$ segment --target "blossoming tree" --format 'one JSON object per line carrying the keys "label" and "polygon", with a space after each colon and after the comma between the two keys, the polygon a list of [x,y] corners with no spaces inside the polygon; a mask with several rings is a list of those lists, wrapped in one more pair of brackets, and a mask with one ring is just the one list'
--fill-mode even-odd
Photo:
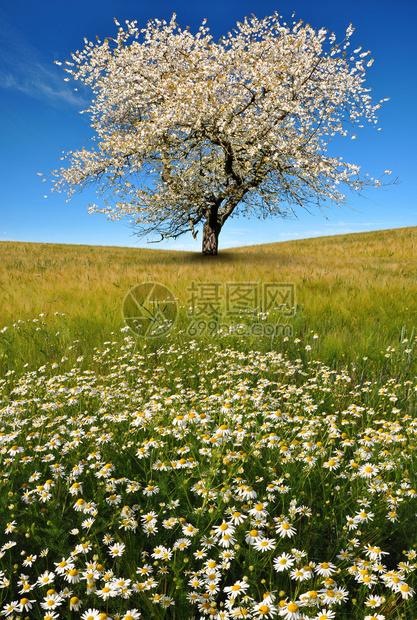
{"label": "blossoming tree", "polygon": [[360,48],[348,52],[353,27],[349,26],[341,44],[323,28],[317,31],[299,21],[287,26],[276,13],[261,20],[252,16],[216,44],[203,23],[195,36],[179,27],[173,14],[170,23],[154,19],[139,31],[136,22],[126,22],[125,29],[115,20],[118,27],[117,38],[93,43],[86,40],[84,51],[74,53],[64,68],[73,78],[90,86],[95,97],[86,112],[91,115],[96,147],[68,153],[69,166],[54,171],[54,191],[68,191],[69,198],[78,189],[96,181],[98,194],[103,198],[102,206],[90,205],[89,212],[105,212],[111,220],[127,216],[139,235],[160,234],[161,238],[176,237],[189,231],[195,236],[202,225],[202,250],[204,254],[217,254],[219,233],[228,218],[233,215],[284,216],[294,212],[295,208],[345,203],[344,186],[358,192],[366,185],[380,185],[380,180],[361,176],[359,167],[326,154],[328,145],[336,135],[356,137],[353,131],[365,121],[377,124],[376,111],[386,99],[372,104],[369,88],[364,87],[366,69],[374,61]]}

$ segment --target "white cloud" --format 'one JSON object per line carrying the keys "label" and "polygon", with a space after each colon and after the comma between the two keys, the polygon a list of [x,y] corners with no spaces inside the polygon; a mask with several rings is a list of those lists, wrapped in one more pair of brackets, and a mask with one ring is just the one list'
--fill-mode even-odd
{"label": "white cloud", "polygon": [[20,31],[11,24],[7,19],[4,12],[0,10],[0,47],[2,51],[0,58],[0,87],[19,91],[31,97],[42,100],[47,100],[50,104],[60,105],[64,102],[82,108],[88,105],[80,93],[75,93],[71,87],[66,85],[63,72],[50,60],[45,59],[40,51],[31,44]]}

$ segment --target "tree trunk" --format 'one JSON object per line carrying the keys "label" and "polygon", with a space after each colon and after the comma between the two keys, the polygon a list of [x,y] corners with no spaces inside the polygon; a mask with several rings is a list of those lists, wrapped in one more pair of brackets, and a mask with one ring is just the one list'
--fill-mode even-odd
{"label": "tree trunk", "polygon": [[203,226],[203,233],[202,250],[203,254],[210,255],[217,255],[218,251],[218,237],[220,233],[221,227],[217,220],[217,214],[211,213],[206,221]]}

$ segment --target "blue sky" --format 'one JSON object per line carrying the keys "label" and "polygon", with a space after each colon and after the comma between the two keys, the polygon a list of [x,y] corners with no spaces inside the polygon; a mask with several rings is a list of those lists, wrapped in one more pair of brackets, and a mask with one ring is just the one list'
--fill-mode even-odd
{"label": "blue sky", "polygon": [[190,234],[163,243],[149,245],[146,239],[138,239],[126,222],[109,222],[104,215],[87,213],[87,205],[94,200],[94,192],[80,193],[67,203],[64,195],[49,195],[49,187],[36,173],[47,174],[59,166],[62,153],[88,143],[91,133],[88,118],[77,113],[87,105],[86,92],[74,93],[74,83],[64,81],[65,74],[53,61],[71,60],[70,53],[83,48],[84,36],[91,40],[115,35],[114,16],[120,21],[137,20],[140,28],[153,18],[169,20],[174,11],[181,28],[188,26],[195,34],[205,17],[215,41],[253,12],[259,19],[278,11],[289,23],[293,13],[316,28],[325,27],[342,39],[349,22],[355,27],[352,46],[371,50],[375,62],[368,72],[368,85],[372,87],[374,100],[390,97],[379,112],[379,132],[369,127],[362,130],[355,141],[342,141],[338,154],[377,178],[388,168],[402,183],[381,189],[367,188],[363,197],[349,195],[349,207],[335,207],[327,211],[327,220],[318,212],[298,211],[298,219],[286,220],[278,218],[266,220],[235,218],[227,220],[219,239],[219,249],[293,239],[417,225],[417,203],[415,187],[417,168],[416,144],[417,134],[417,49],[415,31],[417,20],[417,3],[413,0],[353,0],[346,2],[335,0],[284,0],[278,3],[267,0],[212,0],[208,2],[157,0],[146,2],[135,0],[41,0],[37,3],[27,0],[3,0],[0,6],[0,164],[1,176],[0,207],[0,240],[160,248],[199,251],[201,240],[194,241]]}

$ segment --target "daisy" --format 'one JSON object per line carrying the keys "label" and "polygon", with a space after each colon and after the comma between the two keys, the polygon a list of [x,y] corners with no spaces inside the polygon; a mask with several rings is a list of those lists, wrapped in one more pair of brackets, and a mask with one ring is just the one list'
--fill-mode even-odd
{"label": "daisy", "polygon": [[158,515],[153,511],[149,511],[149,512],[142,516],[141,515],[141,520],[145,523],[149,523],[154,521],[156,520]]}
{"label": "daisy", "polygon": [[332,458],[327,461],[323,463],[323,467],[327,468],[331,471],[339,468],[340,464],[340,463],[337,459],[333,458]]}
{"label": "daisy", "polygon": [[32,556],[27,556],[23,562],[22,561],[22,565],[25,567],[27,566],[31,567],[34,561],[35,562],[37,558],[37,556],[35,555],[30,555]]}
{"label": "daisy", "polygon": [[212,527],[215,536],[222,536],[226,534],[228,534],[232,535],[235,531],[235,527],[229,523],[226,523],[224,520],[220,525]]}
{"label": "daisy", "polygon": [[337,604],[338,603],[339,604],[348,600],[349,596],[348,595],[348,591],[341,587],[337,587],[339,588],[335,588],[334,592]]}
{"label": "daisy", "polygon": [[286,620],[297,620],[300,618],[299,607],[295,602],[289,601],[291,602],[285,603],[285,606],[280,608],[279,612],[285,619]]}
{"label": "daisy", "polygon": [[110,545],[108,550],[109,554],[114,557],[119,557],[123,555],[125,548],[125,544],[123,543],[116,543],[112,545]]}
{"label": "daisy", "polygon": [[295,569],[290,572],[290,577],[295,580],[301,582],[310,577],[310,574],[308,574],[301,568],[297,569]]}
{"label": "daisy", "polygon": [[268,513],[265,509],[268,503],[269,502],[262,502],[264,503],[259,503],[252,508],[249,512],[250,515],[256,518],[257,517],[261,517],[265,519],[268,515]]}
{"label": "daisy", "polygon": [[241,486],[238,492],[239,493],[239,497],[244,500],[255,499],[257,496],[257,494],[252,487],[248,486]]}
{"label": "daisy", "polygon": [[386,552],[383,552],[379,547],[375,547],[368,544],[365,553],[370,560],[378,561],[380,560],[382,555],[387,555],[390,553]]}
{"label": "daisy", "polygon": [[203,585],[203,581],[197,576],[195,576],[191,578],[188,583],[191,587],[196,588],[198,588],[202,586]]}
{"label": "daisy", "polygon": [[159,488],[150,484],[144,489],[143,490],[143,494],[147,496],[151,496],[159,492]]}
{"label": "daisy", "polygon": [[101,612],[95,609],[90,608],[85,612],[81,615],[81,620],[101,620]]}
{"label": "daisy", "polygon": [[242,594],[249,588],[249,584],[244,581],[238,581],[232,586],[228,586],[224,588],[224,592],[229,594],[229,598],[234,599],[238,596]]}
{"label": "daisy", "polygon": [[263,537],[263,533],[257,529],[253,529],[248,532],[246,532],[245,541],[246,543],[251,544],[252,544]]}
{"label": "daisy", "polygon": [[282,521],[277,524],[276,529],[277,533],[282,537],[287,537],[291,538],[296,532],[296,529],[291,524],[286,521]]}
{"label": "daisy", "polygon": [[56,568],[56,572],[58,575],[62,575],[68,570],[70,570],[74,568],[74,564],[72,560],[63,558],[61,562],[57,563],[54,563]]}
{"label": "daisy", "polygon": [[118,494],[113,494],[106,498],[106,502],[110,505],[115,505],[119,504],[122,500],[122,496]]}
{"label": "daisy", "polygon": [[401,583],[394,587],[394,591],[400,593],[403,599],[407,599],[413,596],[413,595],[415,591],[409,586],[405,583]]}
{"label": "daisy", "polygon": [[351,558],[351,553],[348,552],[350,551],[345,550],[341,550],[339,554],[336,557],[341,560],[347,560]]}
{"label": "daisy", "polygon": [[234,537],[230,534],[225,534],[219,539],[218,543],[221,547],[228,548],[232,545],[234,545],[236,541],[235,537]]}
{"label": "daisy", "polygon": [[136,571],[138,574],[139,575],[149,575],[153,573],[153,567],[149,564],[144,564],[144,565],[137,569]]}
{"label": "daisy", "polygon": [[204,564],[204,570],[213,570],[217,568],[218,566],[218,565],[216,561],[212,559],[208,559]]}
{"label": "daisy", "polygon": [[141,613],[135,608],[136,609],[129,610],[122,616],[121,620],[137,620],[141,617]]}
{"label": "daisy", "polygon": [[76,555],[80,553],[84,553],[85,554],[92,550],[92,545],[89,540],[85,542],[77,545],[76,545],[75,549],[72,553],[72,555]]}
{"label": "daisy", "polygon": [[277,612],[278,608],[270,602],[263,601],[254,606],[253,613],[259,618],[273,618]]}
{"label": "daisy", "polygon": [[215,618],[215,620],[230,620],[230,616],[229,612],[225,611],[226,610],[222,610],[218,612]]}
{"label": "daisy", "polygon": [[5,532],[5,534],[7,534],[11,533],[17,529],[16,526],[16,522],[14,519],[12,522],[8,523],[7,524]]}
{"label": "daisy", "polygon": [[250,618],[250,610],[243,606],[239,606],[239,607],[232,610],[231,613],[231,617],[234,618]]}
{"label": "daisy", "polygon": [[25,594],[31,591],[35,586],[35,584],[32,584],[32,585],[27,582],[21,582],[22,588],[19,592],[19,594]]}
{"label": "daisy", "polygon": [[154,522],[150,522],[145,525],[143,525],[143,531],[148,535],[146,536],[155,535],[158,531],[158,529],[156,525],[156,521],[152,521]]}
{"label": "daisy", "polygon": [[65,580],[72,584],[77,583],[78,583],[80,579],[79,572],[77,569],[73,568],[65,572]]}
{"label": "daisy", "polygon": [[10,603],[7,603],[3,608],[0,614],[7,617],[14,612],[18,612],[20,606],[18,601],[14,601]]}
{"label": "daisy", "polygon": [[366,574],[362,574],[363,572],[364,571],[360,571],[356,578],[359,583],[363,583],[365,585],[369,588],[370,588],[378,582],[378,577],[373,574],[369,574],[366,570]]}
{"label": "daisy", "polygon": [[76,596],[74,596],[70,598],[70,610],[74,611],[78,611],[80,608],[82,604],[81,600]]}
{"label": "daisy", "polygon": [[385,597],[374,595],[368,597],[365,602],[365,605],[370,607],[375,608],[381,605],[386,601]]}
{"label": "daisy", "polygon": [[206,551],[202,550],[198,550],[193,553],[193,554],[196,559],[200,559],[205,558],[207,554]]}
{"label": "daisy", "polygon": [[355,521],[361,523],[365,522],[372,521],[375,514],[371,512],[367,512],[363,510],[358,512],[357,512],[355,516]]}
{"label": "daisy", "polygon": [[73,495],[77,495],[83,492],[82,484],[78,482],[74,482],[70,488],[69,489],[70,494]]}
{"label": "daisy", "polygon": [[33,607],[33,603],[35,602],[34,598],[33,600],[29,600],[28,598],[22,598],[20,601],[20,612],[27,611],[28,611]]}
{"label": "daisy", "polygon": [[254,548],[258,551],[264,552],[272,550],[275,547],[276,543],[275,539],[266,538],[262,538],[264,539],[256,540],[253,544]]}
{"label": "daisy", "polygon": [[[161,545],[162,546],[155,547],[153,553],[151,554],[153,558],[158,559],[162,558],[164,554],[164,553],[167,549],[167,548]],[[139,568],[137,572],[140,570]]]}
{"label": "daisy", "polygon": [[207,568],[205,572],[205,579],[206,583],[218,583],[221,579],[221,573],[216,569]]}
{"label": "daisy", "polygon": [[111,583],[106,585],[100,590],[96,590],[95,594],[104,600],[109,600],[107,599],[112,598],[118,595],[118,591],[116,587]]}
{"label": "daisy", "polygon": [[186,549],[190,544],[191,546],[191,541],[187,538],[180,538],[174,543],[173,548],[174,549],[178,549],[182,551]]}
{"label": "daisy", "polygon": [[320,596],[321,594],[321,599],[324,604],[329,605],[333,605],[337,602],[336,599],[336,595],[334,590],[325,588],[325,589],[319,591]]}
{"label": "daisy", "polygon": [[315,569],[316,573],[324,577],[328,577],[335,572],[336,569],[335,565],[331,563],[323,562],[323,563],[316,565]]}
{"label": "daisy", "polygon": [[368,462],[361,466],[358,471],[359,475],[360,476],[364,478],[371,478],[376,475],[377,475],[380,470],[380,468]]}
{"label": "daisy", "polygon": [[290,555],[286,553],[284,553],[274,559],[273,564],[276,571],[279,572],[290,569],[293,565],[295,560],[294,560],[293,556]]}
{"label": "daisy", "polygon": [[76,502],[73,507],[75,511],[83,511],[85,508],[86,502],[83,498],[79,498]]}
{"label": "daisy", "polygon": [[219,583],[217,580],[206,585],[206,587],[207,591],[211,598],[213,596],[219,592]]}
{"label": "daisy", "polygon": [[243,522],[246,518],[246,516],[240,512],[238,511],[236,511],[232,513],[230,519],[235,526],[238,525]]}
{"label": "daisy", "polygon": [[225,550],[219,553],[220,557],[225,561],[229,561],[233,559],[235,555],[235,554],[233,551],[229,550]]}
{"label": "daisy", "polygon": [[314,618],[314,620],[332,620],[335,616],[335,612],[331,610],[325,609],[321,609],[318,613]]}
{"label": "daisy", "polygon": [[312,590],[300,595],[300,600],[304,605],[308,605],[313,606],[319,605],[319,596],[317,591],[315,590]]}
{"label": "daisy", "polygon": [[46,596],[43,602],[40,603],[41,607],[46,610],[49,611],[49,610],[53,610],[57,607],[62,604],[64,599],[59,595],[52,591],[52,593]]}
{"label": "daisy", "polygon": [[41,575],[39,576],[37,580],[37,584],[41,586],[51,584],[53,583],[55,576],[56,575],[52,572],[46,571]]}

